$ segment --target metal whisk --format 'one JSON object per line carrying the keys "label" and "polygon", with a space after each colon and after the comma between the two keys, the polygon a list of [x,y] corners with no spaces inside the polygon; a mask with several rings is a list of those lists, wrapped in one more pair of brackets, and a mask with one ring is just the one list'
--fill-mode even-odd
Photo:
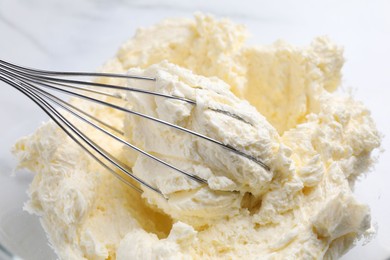
{"label": "metal whisk", "polygon": [[[16,65],[0,60],[0,80],[12,86],[27,96],[46,112],[51,119],[71,138],[98,162],[123,182],[140,192],[143,192],[140,188],[116,172],[114,169],[118,169],[123,173],[142,185],[156,192],[166,198],[166,196],[157,188],[152,186],[133,174],[129,168],[114,156],[88,137],[88,135],[72,124],[58,107],[68,112],[76,118],[92,126],[115,140],[156,161],[198,182],[207,184],[207,180],[185,171],[151,154],[124,140],[122,131],[115,128],[92,115],[78,108],[61,98],[48,92],[47,90],[54,90],[72,96],[93,102],[159,123],[198,137],[220,146],[229,151],[237,154],[255,162],[268,171],[271,169],[260,160],[219,141],[204,135],[157,118],[146,115],[118,105],[89,96],[88,93],[90,93],[122,99],[124,97],[109,92],[105,92],[104,89],[111,89],[129,91],[166,98],[179,100],[196,106],[196,101],[171,95],[129,87],[98,83],[88,80],[78,80],[73,78],[99,77],[132,79],[148,81],[156,81],[156,78],[138,76],[121,74],[97,73],[73,72],[63,72],[40,70],[28,68]],[[109,131],[101,126],[111,129],[113,131]]]}

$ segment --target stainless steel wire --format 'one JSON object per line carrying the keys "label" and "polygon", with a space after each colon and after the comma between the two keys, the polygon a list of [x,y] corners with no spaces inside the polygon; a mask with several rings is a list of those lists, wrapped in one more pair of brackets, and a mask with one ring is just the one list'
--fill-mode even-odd
{"label": "stainless steel wire", "polygon": [[[71,72],[64,72],[40,70],[20,66],[1,60],[0,61],[0,80],[8,84],[24,94],[40,107],[63,131],[98,162],[123,182],[142,193],[142,190],[114,170],[117,169],[140,184],[154,191],[166,198],[162,192],[157,188],[147,183],[132,173],[129,168],[104,148],[99,145],[90,138],[70,121],[56,106],[72,115],[76,118],[93,127],[111,138],[161,164],[178,172],[199,183],[207,184],[207,180],[201,178],[193,174],[183,170],[151,154],[124,140],[122,131],[86,112],[78,108],[61,98],[48,92],[47,90],[52,90],[102,105],[165,125],[208,141],[220,146],[229,151],[237,154],[255,162],[268,171],[271,169],[260,160],[219,141],[194,131],[136,111],[131,109],[93,97],[87,93],[106,96],[114,98],[122,98],[121,96],[103,90],[110,89],[128,91],[165,98],[178,100],[192,105],[196,105],[196,101],[184,98],[146,90],[128,87],[99,83],[88,80],[83,80],[87,77],[95,77],[118,78],[140,80],[155,82],[156,78],[132,75],[105,73]],[[84,78],[81,80],[73,79],[75,78]]]}

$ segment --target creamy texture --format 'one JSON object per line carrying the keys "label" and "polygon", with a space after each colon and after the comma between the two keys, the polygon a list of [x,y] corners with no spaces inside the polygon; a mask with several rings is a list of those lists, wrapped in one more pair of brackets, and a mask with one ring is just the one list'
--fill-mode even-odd
{"label": "creamy texture", "polygon": [[[256,161],[226,150],[219,145],[187,133],[183,133],[152,121],[130,115],[125,130],[132,142],[140,148],[150,153],[159,155],[161,159],[174,165],[190,174],[198,176],[207,181],[209,185],[203,185],[157,162],[136,154],[129,157],[137,159],[132,163],[134,173],[153,186],[162,191],[168,200],[152,191],[146,190],[145,196],[149,202],[161,208],[175,219],[179,219],[196,226],[209,225],[215,221],[228,216],[240,215],[242,197],[249,192],[257,200],[268,190],[274,175],[273,170],[268,171]],[[130,69],[129,74],[150,76],[157,75],[157,81],[149,84],[135,80],[129,84],[134,87],[181,97],[196,101],[196,105],[181,101],[129,92],[127,99],[132,109],[164,120],[220,141],[262,161],[268,165],[276,165],[279,146],[279,137],[276,130],[247,102],[236,97],[230,92],[227,84],[216,78],[207,78],[196,75],[175,65],[164,62],[149,68],[144,73],[139,69]]]}
{"label": "creamy texture", "polygon": [[157,76],[156,82],[97,79],[101,82],[126,85],[187,98],[197,102],[193,105],[182,101],[129,92],[123,105],[136,111],[150,115],[209,136],[266,163],[270,168],[269,172],[254,161],[226,150],[215,144],[156,123],[107,108],[77,100],[72,102],[125,132],[126,139],[130,142],[189,173],[207,180],[207,185],[198,182],[151,160],[84,126],[85,130],[130,167],[135,174],[164,193],[167,199],[144,187],[141,195],[121,182],[87,155],[51,122],[46,123],[33,134],[20,140],[14,147],[21,166],[37,173],[29,190],[30,200],[26,205],[26,210],[39,215],[53,248],[61,259],[196,259],[200,258],[335,259],[351,248],[356,240],[372,232],[369,208],[354,199],[352,191],[356,178],[366,171],[372,163],[371,151],[380,145],[379,135],[367,109],[349,96],[334,92],[340,83],[340,71],[343,63],[342,50],[325,38],[316,38],[310,46],[303,48],[279,42],[269,46],[246,46],[246,29],[229,21],[198,14],[194,19],[170,19],[150,28],[140,29],[134,37],[121,47],[116,57],[107,63],[102,70],[108,72],[127,72],[132,74]]}

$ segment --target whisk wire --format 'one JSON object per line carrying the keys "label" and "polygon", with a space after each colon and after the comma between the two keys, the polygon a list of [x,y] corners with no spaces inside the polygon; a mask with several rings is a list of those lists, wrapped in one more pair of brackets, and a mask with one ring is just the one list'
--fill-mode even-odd
{"label": "whisk wire", "polygon": [[[71,124],[59,112],[43,99],[34,93],[31,89],[26,83],[20,84],[23,82],[14,82],[15,79],[9,80],[5,79],[1,74],[0,78],[5,82],[11,85],[31,99],[35,103],[75,142],[91,156],[101,165],[109,171],[116,177],[137,191],[142,193],[142,190],[138,187],[124,178],[106,164],[87,148],[76,136],[77,136],[84,141],[89,144],[92,148],[101,149],[102,153],[108,154],[105,150],[100,147],[94,142],[88,138],[78,129]],[[163,195],[159,190],[151,186],[144,183],[145,186],[152,189],[159,194]],[[126,170],[125,172],[130,176],[131,174]],[[70,131],[66,128],[69,127]]]}
{"label": "whisk wire", "polygon": [[[39,70],[28,68],[23,67],[19,66],[0,60],[0,65],[10,70],[21,74],[29,78],[38,80],[42,82],[50,83],[63,86],[70,88],[77,89],[77,87],[68,84],[84,85],[97,87],[101,87],[111,89],[128,91],[137,92],[165,98],[174,99],[186,102],[192,104],[196,104],[196,102],[192,100],[181,97],[140,89],[120,86],[95,82],[82,81],[59,78],[55,78],[51,76],[66,76],[87,77],[93,76],[111,78],[120,78],[142,80],[152,81],[156,81],[156,78],[121,74],[99,73],[71,72],[62,72]],[[92,92],[97,91],[85,88],[80,88],[78,89]],[[107,93],[104,95],[113,95]],[[67,84],[59,84],[61,83],[69,83]],[[35,73],[39,75],[33,74]]]}
{"label": "whisk wire", "polygon": [[113,139],[138,152],[149,158],[158,162],[200,183],[207,184],[206,180],[183,170],[145,151],[107,130],[107,128],[122,136],[125,134],[120,130],[50,93],[43,89],[43,88],[52,90],[102,105],[165,125],[211,142],[257,163],[267,170],[271,169],[261,161],[249,155],[219,141],[194,131],[168,122],[118,105],[76,92],[77,91],[90,93],[122,99],[121,95],[80,86],[85,86],[130,91],[183,101],[195,105],[195,101],[184,98],[151,91],[100,83],[59,78],[57,76],[72,76],[81,77],[90,76],[109,77],[155,81],[155,78],[128,75],[104,73],[62,72],[49,71],[32,69],[19,66],[0,60],[0,80],[14,87],[27,96],[49,115],[49,116],[61,129],[105,168],[115,175],[118,178],[136,190],[142,193],[141,189],[118,173],[96,156],[95,152],[116,168],[140,184],[150,189],[167,198],[158,188],[152,186],[133,174],[130,169],[102,147],[92,140],[84,133],[67,119],[67,118],[49,103],[53,103],[83,122],[91,126]]}

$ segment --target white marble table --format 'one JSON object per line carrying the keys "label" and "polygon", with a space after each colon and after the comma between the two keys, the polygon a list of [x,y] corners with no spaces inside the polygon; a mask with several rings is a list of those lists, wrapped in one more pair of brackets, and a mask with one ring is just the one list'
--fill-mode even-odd
{"label": "white marble table", "polygon": [[[353,87],[356,98],[362,100],[371,110],[381,132],[386,135],[383,140],[383,148],[390,151],[390,30],[389,1],[294,1],[252,1],[244,0],[232,2],[203,0],[199,1],[115,0],[0,0],[0,58],[33,67],[61,70],[76,70],[93,71],[114,54],[119,45],[134,34],[136,27],[151,25],[166,17],[179,16],[191,16],[193,12],[200,11],[222,16],[247,25],[254,36],[250,39],[250,43],[269,44],[280,37],[296,44],[308,44],[314,36],[327,35],[336,42],[344,46],[347,61],[343,70],[344,74],[343,87]],[[11,250],[15,250],[26,259],[39,259],[43,256],[49,259],[54,257],[45,244],[43,234],[35,218],[20,210],[26,195],[15,187],[26,187],[31,179],[28,173],[22,173],[15,177],[9,178],[15,163],[9,151],[16,139],[33,131],[46,117],[34,104],[15,90],[4,84],[0,84],[0,198],[0,226],[7,226],[7,230],[0,230],[0,243],[5,243]],[[371,205],[373,217],[378,226],[378,233],[371,243],[364,246],[359,245],[342,259],[390,259],[390,152],[381,153],[377,167],[356,187],[356,193],[361,200]],[[19,244],[3,242],[10,236]],[[33,246],[25,245],[33,242]]]}

